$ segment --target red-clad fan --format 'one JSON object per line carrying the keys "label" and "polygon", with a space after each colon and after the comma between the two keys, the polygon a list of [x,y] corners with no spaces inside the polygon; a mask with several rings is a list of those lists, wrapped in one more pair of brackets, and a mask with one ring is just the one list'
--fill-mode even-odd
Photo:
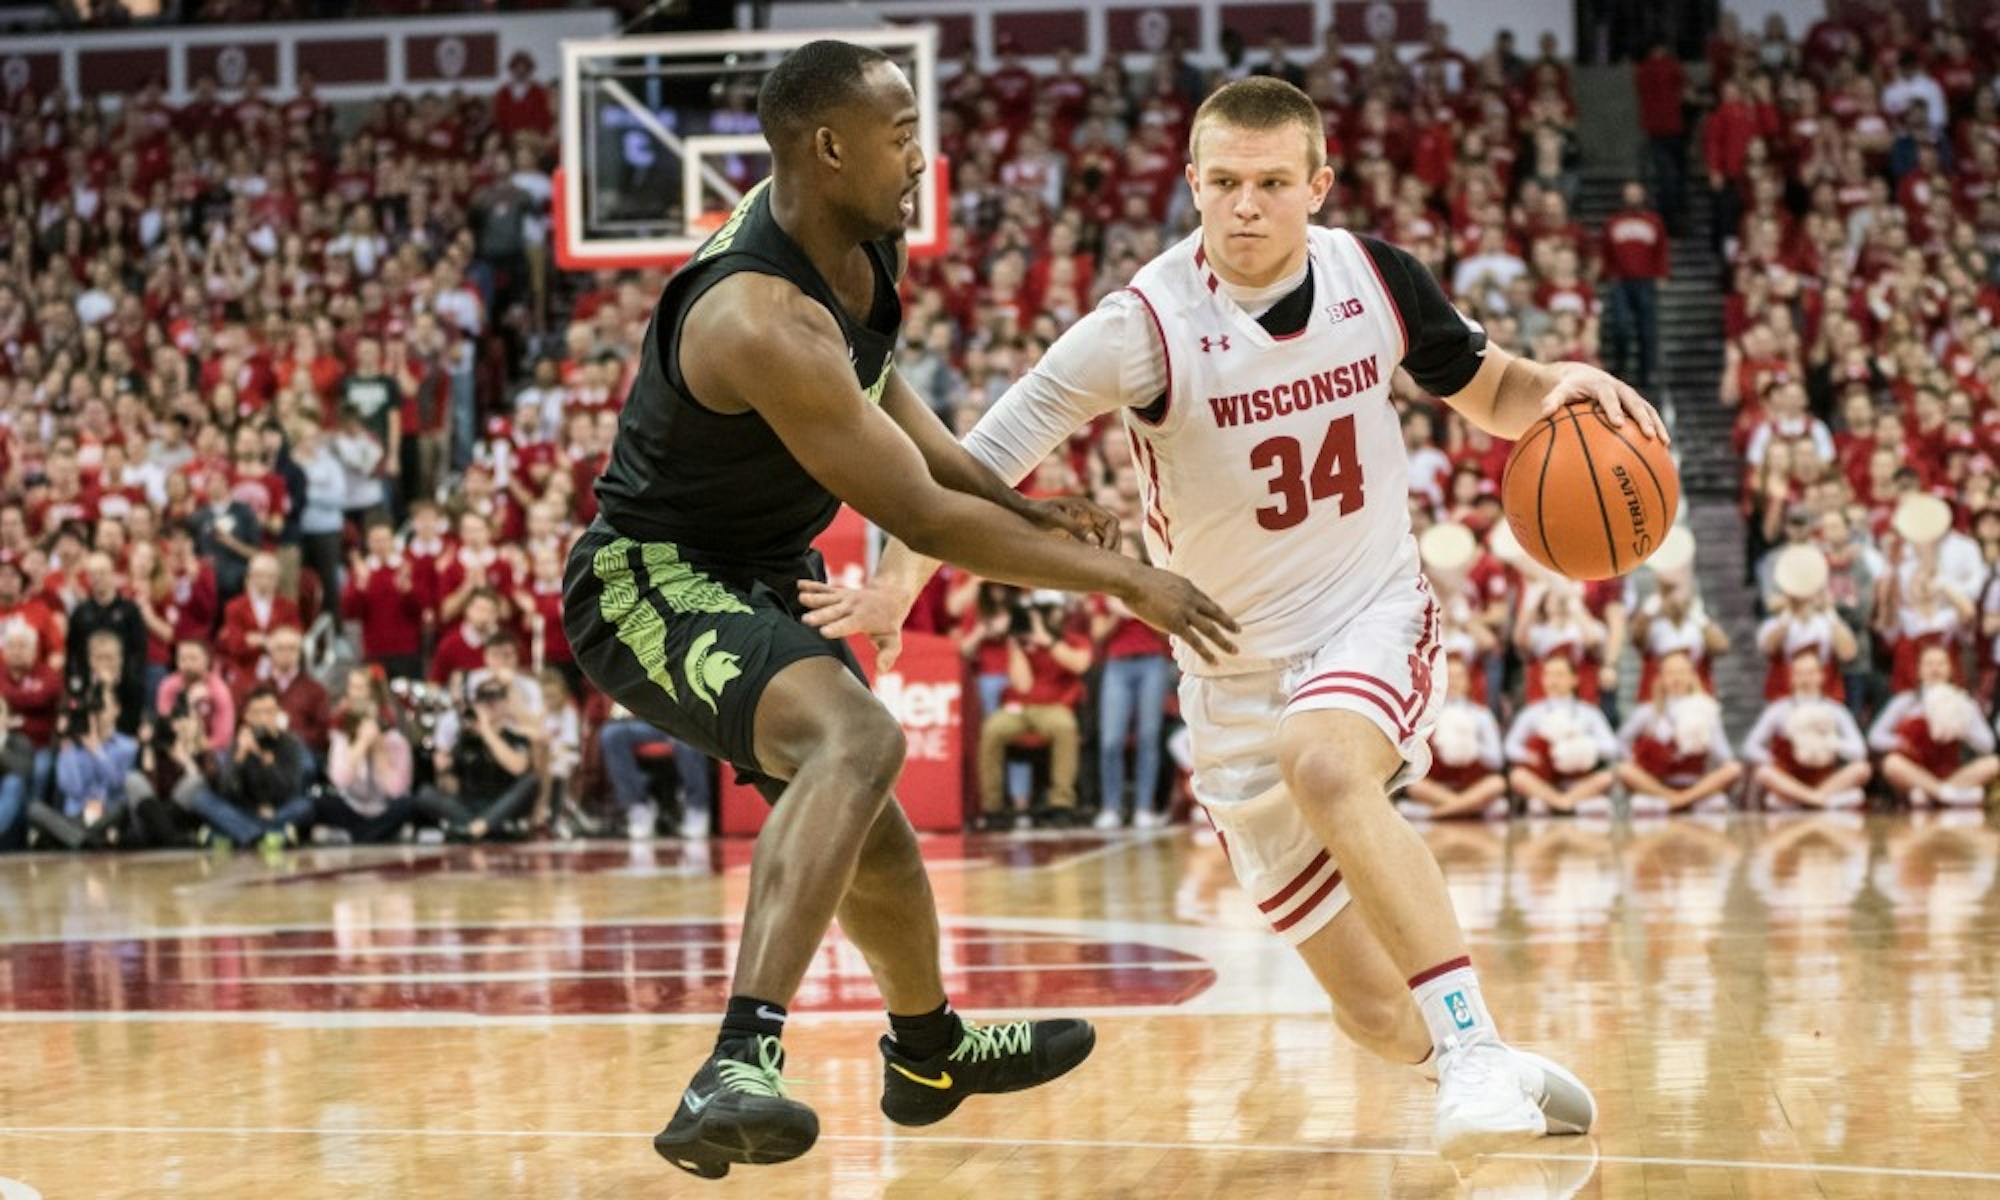
{"label": "red-clad fan", "polygon": [[397,545],[393,526],[385,518],[371,522],[366,533],[367,555],[352,558],[340,602],[343,618],[359,623],[363,660],[384,666],[388,674],[398,678],[420,678],[424,673],[421,653],[428,594],[414,559]]}
{"label": "red-clad fan", "polygon": [[537,665],[553,665],[565,668],[574,663],[574,654],[567,639],[562,622],[564,550],[552,544],[534,547],[530,559],[529,576],[514,594],[513,601],[531,649],[531,661]]}
{"label": "red-clad fan", "polygon": [[1766,802],[1779,808],[1856,809],[1863,803],[1864,789],[1873,774],[1862,732],[1846,708],[1824,696],[1825,670],[1817,654],[1807,650],[1789,661],[1790,684],[1787,696],[1768,703],[1743,744],[1743,758],[1756,768],[1752,777]]}
{"label": "red-clad fan", "polygon": [[1828,587],[1829,565],[1826,557],[1816,546],[1801,544],[1781,549],[1772,574],[1778,589],[1771,615],[1759,627],[1756,644],[1768,661],[1763,694],[1767,702],[1785,696],[1789,683],[1789,661],[1801,652],[1813,652],[1821,658],[1829,699],[1844,701],[1845,693],[1841,669],[1859,652],[1855,632],[1840,618]]}
{"label": "red-clad fan", "polygon": [[1515,627],[1514,644],[1526,666],[1525,701],[1531,704],[1545,697],[1541,674],[1545,663],[1558,657],[1568,661],[1578,680],[1577,697],[1588,703],[1598,701],[1606,629],[1585,607],[1583,585],[1563,577],[1545,577],[1527,586]]}
{"label": "red-clad fan", "polygon": [[1681,652],[1688,654],[1706,689],[1713,691],[1712,658],[1728,650],[1728,637],[1695,595],[1691,575],[1695,543],[1684,527],[1675,527],[1649,562],[1657,581],[1657,589],[1641,603],[1631,617],[1631,643],[1640,652],[1642,667],[1637,699],[1649,700],[1661,661],[1670,653]]}
{"label": "red-clad fan", "polygon": [[458,518],[458,545],[444,557],[438,568],[437,587],[439,617],[442,622],[454,621],[462,613],[469,598],[476,590],[488,589],[503,597],[511,596],[522,578],[514,547],[496,545],[492,528],[485,516],[475,511],[467,511]]}
{"label": "red-clad fan", "polygon": [[1506,818],[1510,809],[1501,731],[1491,709],[1471,696],[1472,674],[1453,663],[1447,671],[1448,694],[1429,739],[1432,761],[1428,772],[1408,785],[1397,806],[1406,816],[1444,818],[1463,817]]}
{"label": "red-clad fan", "polygon": [[1881,774],[1898,799],[1917,809],[1934,803],[1977,808],[1984,803],[1987,787],[2000,773],[2000,756],[1996,756],[1994,732],[1977,702],[1954,682],[1951,655],[1941,646],[1930,646],[1920,654],[1917,688],[1895,694],[1879,713],[1868,734],[1869,748],[1882,755]]}
{"label": "red-clad fan", "polygon": [[513,638],[501,622],[502,598],[491,588],[477,588],[471,593],[464,606],[464,618],[446,630],[432,654],[429,677],[432,683],[447,683],[467,672],[479,669],[485,665],[487,645],[496,640]]}
{"label": "red-clad fan", "polygon": [[41,660],[59,664],[64,661],[64,617],[39,598],[25,593],[26,575],[19,561],[11,556],[0,557],[0,635],[15,627],[23,627],[35,635],[36,657]]}
{"label": "red-clad fan", "polygon": [[256,678],[259,673],[271,633],[278,628],[302,626],[296,602],[278,593],[279,564],[275,556],[261,552],[251,559],[246,571],[244,592],[224,606],[221,628],[215,639],[217,664],[226,679]]}
{"label": "red-clad fan", "polygon": [[1619,780],[1627,789],[1633,815],[1688,811],[1726,811],[1730,793],[1743,776],[1742,764],[1736,760],[1722,722],[1720,705],[1707,693],[1687,654],[1673,653],[1662,661],[1654,697],[1628,716],[1618,735],[1627,755],[1615,770]]}
{"label": "red-clad fan", "polygon": [[1614,781],[1613,768],[1622,748],[1600,709],[1576,698],[1577,672],[1567,659],[1557,657],[1543,664],[1542,678],[1545,698],[1522,709],[1509,728],[1505,741],[1509,783],[1528,801],[1529,812],[1545,815],[1607,815],[1611,812],[1609,791]]}

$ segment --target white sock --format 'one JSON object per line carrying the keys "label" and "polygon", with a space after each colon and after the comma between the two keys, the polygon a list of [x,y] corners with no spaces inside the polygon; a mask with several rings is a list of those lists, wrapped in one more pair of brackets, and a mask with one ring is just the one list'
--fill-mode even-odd
{"label": "white sock", "polygon": [[1460,1044],[1483,1040],[1498,1040],[1497,1031],[1484,1003],[1477,977],[1467,957],[1462,956],[1422,973],[1411,982],[1411,989],[1432,1039],[1435,1051],[1441,1054],[1449,1038]]}

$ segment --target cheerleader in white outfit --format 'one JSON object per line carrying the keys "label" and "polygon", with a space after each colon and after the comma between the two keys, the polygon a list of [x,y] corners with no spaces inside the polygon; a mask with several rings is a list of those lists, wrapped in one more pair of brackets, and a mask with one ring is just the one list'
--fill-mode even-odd
{"label": "cheerleader in white outfit", "polygon": [[1540,665],[1545,698],[1524,708],[1511,724],[1505,743],[1506,758],[1513,764],[1507,778],[1514,789],[1527,798],[1531,811],[1558,814],[1610,814],[1609,791],[1615,779],[1611,768],[1620,753],[1619,743],[1600,709],[1576,699],[1577,671],[1568,657],[1554,657]]}
{"label": "cheerleader in white outfit", "polygon": [[1618,734],[1626,755],[1614,772],[1629,794],[1633,816],[1685,811],[1726,811],[1730,794],[1744,771],[1730,747],[1717,702],[1705,691],[1688,655],[1674,652],[1661,660],[1654,698],[1634,711]]}
{"label": "cheerleader in white outfit", "polygon": [[1768,704],[1744,743],[1743,756],[1754,768],[1753,778],[1764,796],[1775,806],[1820,809],[1859,809],[1864,802],[1864,790],[1873,773],[1861,731],[1846,708],[1824,696],[1825,666],[1816,651],[1808,648],[1790,660],[1790,695]]}
{"label": "cheerleader in white outfit", "polygon": [[1449,674],[1449,694],[1429,739],[1433,764],[1427,776],[1410,784],[1398,806],[1410,818],[1482,817],[1503,820],[1509,812],[1500,726],[1489,708],[1472,698],[1469,674],[1453,662]]}
{"label": "cheerleader in white outfit", "polygon": [[1892,696],[1871,727],[1868,738],[1871,749],[1882,755],[1882,774],[1898,798],[1919,809],[1935,802],[1952,806],[1976,807],[1984,803],[1986,788],[2000,772],[2000,757],[1996,757],[1994,734],[1975,700],[1954,682],[1950,652],[1936,645],[1925,648],[1918,661],[1918,687]]}

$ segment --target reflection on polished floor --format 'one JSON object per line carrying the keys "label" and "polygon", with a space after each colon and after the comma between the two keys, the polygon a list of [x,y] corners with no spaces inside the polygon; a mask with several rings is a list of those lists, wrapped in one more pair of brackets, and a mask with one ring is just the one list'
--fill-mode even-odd
{"label": "reflection on polished floor", "polygon": [[1340,1040],[1316,987],[1236,889],[1220,851],[1185,832],[926,839],[947,931],[948,983],[960,1008],[981,1016],[1052,1011],[1093,1013],[1101,1033],[1094,1059],[1049,1090],[972,1102],[949,1122],[906,1136],[877,1115],[879,1003],[858,953],[833,937],[799,999],[788,1039],[799,1095],[820,1110],[825,1137],[806,1159],[702,1185],[660,1163],[648,1144],[713,1035],[748,870],[748,845],[427,847],[304,852],[278,865],[186,855],[0,858],[0,1200],[137,1197],[866,1197],[1545,1195],[1790,1197],[2000,1196],[2000,1082],[1995,1073],[2000,975],[2000,832],[1974,815],[1760,817],[1623,826],[1541,822],[1430,829],[1504,1033],[1565,1060],[1597,1089],[1601,1136],[1543,1143],[1462,1177],[1428,1150],[1429,1090]]}

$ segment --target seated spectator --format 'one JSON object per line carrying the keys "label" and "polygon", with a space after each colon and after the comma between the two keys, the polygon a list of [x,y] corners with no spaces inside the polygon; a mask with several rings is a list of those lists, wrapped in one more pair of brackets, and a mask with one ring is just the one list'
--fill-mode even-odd
{"label": "seated spectator", "polygon": [[500,636],[485,644],[483,666],[463,674],[463,696],[469,698],[489,679],[505,686],[512,712],[524,727],[538,726],[542,719],[545,700],[540,682],[535,676],[521,670],[521,652],[519,643],[509,636]]}
{"label": "seated spectator", "polygon": [[205,642],[185,640],[176,646],[176,671],[162,682],[155,704],[157,715],[172,720],[185,711],[195,712],[209,733],[209,749],[218,752],[226,752],[236,734],[237,718],[233,696],[220,674],[213,667],[210,649]]}
{"label": "seated spectator", "polygon": [[[1158,801],[1164,719],[1175,670],[1167,638],[1137,618],[1115,597],[1095,597],[1092,602],[1091,637],[1104,661],[1097,688],[1098,714],[1097,719],[1100,811],[1096,824],[1099,829],[1118,828],[1123,822],[1127,745],[1130,739],[1133,759],[1131,821],[1137,828],[1158,828],[1168,820]],[[1138,546],[1138,536],[1129,534],[1123,545]]]}
{"label": "seated spectator", "polygon": [[1429,740],[1432,760],[1428,773],[1408,785],[1397,807],[1411,818],[1483,817],[1489,819],[1505,819],[1510,809],[1500,727],[1491,710],[1473,695],[1473,674],[1454,661],[1447,670],[1448,695]]}
{"label": "seated spectator", "polygon": [[536,830],[546,833],[560,833],[564,828],[575,829],[577,824],[570,820],[571,782],[581,761],[582,743],[582,713],[564,673],[552,666],[543,669],[538,678],[545,764],[542,790],[535,803],[532,824]]}
{"label": "seated spectator", "polygon": [[36,635],[36,656],[49,661],[59,672],[64,666],[63,656],[65,619],[41,599],[26,592],[26,575],[19,561],[12,557],[0,556],[0,635],[15,626],[24,626]]}
{"label": "seated spectator", "polygon": [[189,514],[196,549],[214,568],[219,600],[226,604],[243,591],[250,561],[259,553],[260,529],[256,515],[250,506],[235,498],[229,473],[220,469],[206,472],[202,505]]}
{"label": "seated spectator", "polygon": [[1633,629],[1632,643],[1640,651],[1642,664],[1637,698],[1642,702],[1650,699],[1661,661],[1670,653],[1680,652],[1689,656],[1705,689],[1713,691],[1712,658],[1728,650],[1728,635],[1711,617],[1695,593],[1691,581],[1684,572],[1661,572],[1656,591],[1639,604],[1632,619]]}
{"label": "seated spectator", "polygon": [[450,745],[440,745],[435,754],[438,783],[421,788],[414,797],[417,810],[442,824],[450,836],[477,841],[486,839],[497,828],[525,813],[536,797],[540,782],[536,768],[537,743],[529,730],[522,728],[514,715],[508,683],[488,679],[475,691],[470,707]]}
{"label": "seated spectator", "polygon": [[1995,736],[1977,702],[1953,681],[1953,666],[1949,652],[1941,646],[1930,646],[1920,654],[1917,688],[1895,694],[1884,706],[1868,733],[1869,748],[1882,755],[1881,772],[1896,799],[1916,809],[1938,804],[1979,808],[1984,803],[1987,787],[2000,773],[2000,758],[1995,755]]}
{"label": "seated spectator", "polygon": [[222,625],[216,637],[217,656],[226,679],[253,680],[263,677],[267,643],[273,631],[281,627],[301,628],[302,624],[297,603],[279,594],[280,564],[275,554],[259,553],[251,559],[246,571],[244,591],[224,606]]}
{"label": "seated spectator", "polygon": [[1805,651],[1791,659],[1788,695],[1768,703],[1743,744],[1743,758],[1754,766],[1753,780],[1767,801],[1778,808],[1858,809],[1864,801],[1864,789],[1873,773],[1861,731],[1846,708],[1824,696],[1825,669],[1816,653]]}
{"label": "seated spectator", "polygon": [[343,618],[359,623],[362,655],[366,661],[380,664],[391,678],[416,679],[424,676],[421,654],[427,597],[414,559],[397,545],[393,525],[385,518],[370,522],[366,532],[366,557],[357,554],[351,560],[340,602]]}
{"label": "seated spectator", "polygon": [[1082,693],[1082,677],[1092,664],[1090,641],[1080,633],[1064,633],[1065,598],[1058,592],[1035,592],[1017,608],[1008,634],[1008,684],[998,711],[988,713],[980,730],[979,774],[982,815],[989,828],[1000,822],[1007,799],[1003,786],[1006,749],[1025,734],[1045,738],[1051,751],[1046,816],[1053,822],[1065,822],[1074,814],[1079,732],[1075,706]]}
{"label": "seated spectator", "polygon": [[69,680],[68,692],[73,695],[92,688],[101,688],[113,693],[118,703],[120,731],[135,736],[139,735],[149,715],[147,697],[140,679],[124,669],[124,642],[115,634],[105,629],[90,635],[86,651],[86,677]]}
{"label": "seated spectator", "polygon": [[628,834],[634,842],[652,838],[659,813],[649,797],[647,777],[638,760],[637,751],[644,746],[670,745],[680,792],[679,836],[687,840],[707,839],[713,827],[713,793],[710,762],[700,751],[669,736],[650,723],[637,718],[621,706],[615,706],[597,734],[601,756],[616,808],[626,814]]}
{"label": "seated spectator", "polygon": [[[216,837],[236,846],[258,845],[268,853],[299,843],[299,830],[309,823],[315,803],[306,790],[308,757],[304,743],[285,729],[277,692],[267,683],[254,688],[246,699],[230,752],[226,755],[210,752],[182,758],[186,773],[175,799],[200,817]],[[193,742],[176,740],[176,752],[184,752]]]}
{"label": "seated spectator", "polygon": [[31,750],[33,784],[29,787],[28,800],[44,799],[54,770],[57,745],[57,727],[65,693],[62,679],[41,654],[37,633],[26,625],[14,625],[0,635],[0,703],[4,703],[13,727],[26,740]]}
{"label": "seated spectator", "polygon": [[85,845],[117,845],[121,839],[121,824],[132,796],[128,785],[138,763],[138,741],[118,730],[117,702],[113,694],[101,690],[71,701],[64,711],[56,773],[56,812],[37,812],[37,825],[73,850]]}
{"label": "seated spectator", "polygon": [[343,707],[331,732],[326,774],[330,789],[317,797],[313,816],[316,823],[345,831],[354,842],[366,844],[393,840],[412,819],[413,756],[409,742],[396,723],[385,677],[365,668],[351,670]]}
{"label": "seated spectator", "polygon": [[1634,711],[1618,734],[1625,756],[1616,769],[1617,777],[1627,790],[1632,816],[1689,811],[1727,811],[1730,792],[1743,777],[1722,722],[1720,705],[1706,692],[1687,654],[1675,653],[1663,659],[1653,698]]}
{"label": "seated spectator", "polygon": [[67,677],[74,680],[87,674],[87,658],[91,635],[101,631],[116,634],[122,650],[121,669],[135,681],[142,680],[147,644],[147,630],[140,612],[132,600],[121,594],[118,570],[110,556],[100,552],[91,554],[83,561],[88,593],[71,609],[66,637],[67,655]]}
{"label": "seated spectator", "polygon": [[1506,759],[1513,764],[1507,775],[1513,789],[1526,798],[1530,812],[1539,815],[1610,815],[1609,791],[1614,781],[1613,768],[1621,748],[1601,710],[1576,698],[1577,671],[1568,659],[1558,657],[1541,664],[1544,698],[1524,708],[1515,718],[1505,738]]}
{"label": "seated spectator", "polygon": [[0,698],[0,849],[10,849],[19,844],[29,795],[29,786],[34,774],[36,749],[18,728],[4,700]]}
{"label": "seated spectator", "polygon": [[511,640],[511,635],[502,629],[499,595],[490,589],[480,588],[470,593],[464,608],[464,618],[440,637],[432,657],[429,678],[432,683],[457,683],[457,677],[485,666],[487,645],[496,640]]}
{"label": "seated spectator", "polygon": [[326,689],[303,668],[303,634],[296,626],[280,626],[270,632],[266,646],[266,668],[261,680],[252,680],[243,688],[239,701],[258,685],[268,685],[275,691],[284,715],[286,729],[300,739],[310,755],[309,775],[325,760],[329,747],[330,699]]}

